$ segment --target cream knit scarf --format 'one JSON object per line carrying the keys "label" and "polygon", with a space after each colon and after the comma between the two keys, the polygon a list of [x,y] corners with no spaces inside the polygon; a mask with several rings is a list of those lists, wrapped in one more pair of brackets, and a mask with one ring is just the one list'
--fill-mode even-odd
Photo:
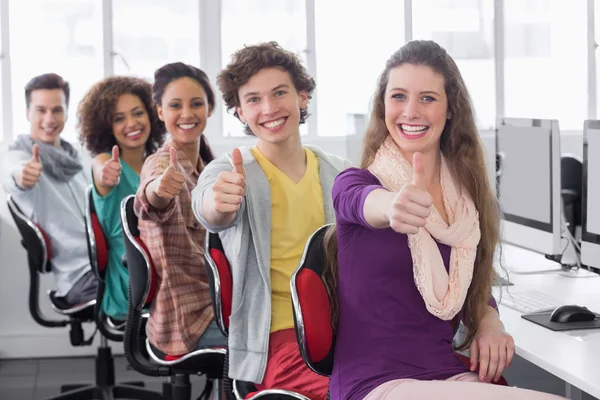
{"label": "cream knit scarf", "polygon": [[[414,280],[429,312],[442,320],[450,320],[462,309],[472,278],[476,252],[480,237],[480,233],[478,213],[472,200],[466,191],[461,189],[453,179],[442,155],[441,170],[441,184],[444,206],[449,222],[448,226],[433,205],[424,228],[419,229],[418,234],[408,234],[408,244],[412,255]],[[385,188],[393,192],[398,192],[404,184],[411,184],[413,175],[412,166],[403,155],[392,137],[389,135],[378,151],[373,162],[368,168],[380,181]],[[436,240],[451,247],[449,272],[446,271]]]}

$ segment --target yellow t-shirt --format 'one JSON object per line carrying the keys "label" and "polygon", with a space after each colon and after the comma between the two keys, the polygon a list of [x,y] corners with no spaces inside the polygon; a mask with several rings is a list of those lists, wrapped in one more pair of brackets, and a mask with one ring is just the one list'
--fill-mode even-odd
{"label": "yellow t-shirt", "polygon": [[252,152],[265,174],[270,184],[271,200],[271,272],[271,333],[294,327],[292,304],[290,294],[290,280],[292,274],[298,266],[306,243],[311,234],[325,223],[325,219],[322,188],[319,177],[319,167],[316,155],[310,149],[305,149],[307,160],[306,172],[297,184],[276,167],[255,148],[251,148]]}

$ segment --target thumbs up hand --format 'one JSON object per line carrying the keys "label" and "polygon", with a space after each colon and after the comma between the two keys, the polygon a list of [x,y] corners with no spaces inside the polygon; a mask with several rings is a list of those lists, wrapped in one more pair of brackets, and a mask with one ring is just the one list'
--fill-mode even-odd
{"label": "thumbs up hand", "polygon": [[430,214],[430,209],[433,202],[432,196],[427,192],[427,188],[424,177],[424,169],[420,153],[416,151],[413,155],[413,178],[411,183],[404,185],[393,199],[387,214],[392,229],[397,232],[407,234],[414,234],[418,233],[420,227],[426,226],[426,219]]}
{"label": "thumbs up hand", "polygon": [[158,197],[166,200],[170,200],[179,195],[185,184],[185,177],[183,173],[179,171],[177,156],[177,151],[174,146],[170,148],[170,165],[163,173],[161,177],[160,177],[156,186],[155,193]]}
{"label": "thumbs up hand", "polygon": [[221,172],[218,176],[213,188],[214,204],[215,209],[218,213],[228,215],[235,214],[239,208],[246,190],[246,175],[240,150],[236,148],[232,153],[232,158],[233,170]]}
{"label": "thumbs up hand", "polygon": [[112,157],[105,162],[101,169],[101,179],[100,184],[107,188],[111,188],[118,185],[120,177],[121,171],[121,165],[119,159],[119,147],[115,145],[112,150]]}
{"label": "thumbs up hand", "polygon": [[26,163],[21,172],[16,175],[15,177],[17,185],[23,189],[31,189],[36,185],[40,178],[43,167],[40,161],[39,156],[39,148],[38,144],[34,144],[32,151],[32,159]]}

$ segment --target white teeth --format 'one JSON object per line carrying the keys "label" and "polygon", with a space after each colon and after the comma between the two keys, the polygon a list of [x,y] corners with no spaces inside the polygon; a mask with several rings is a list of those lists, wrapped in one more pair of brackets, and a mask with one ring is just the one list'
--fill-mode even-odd
{"label": "white teeth", "polygon": [[186,129],[191,129],[197,125],[193,123],[191,124],[180,124],[178,125],[181,129],[188,130]]}
{"label": "white teeth", "polygon": [[125,135],[126,137],[130,137],[135,136],[141,133],[141,130],[135,130],[137,131],[130,132]]}
{"label": "white teeth", "polygon": [[411,126],[402,124],[401,127],[404,133],[408,135],[417,135],[422,134],[427,128],[428,130],[428,126]]}
{"label": "white teeth", "polygon": [[280,118],[280,119],[273,121],[269,121],[271,122],[264,123],[264,126],[271,129],[279,126],[285,122],[285,118]]}

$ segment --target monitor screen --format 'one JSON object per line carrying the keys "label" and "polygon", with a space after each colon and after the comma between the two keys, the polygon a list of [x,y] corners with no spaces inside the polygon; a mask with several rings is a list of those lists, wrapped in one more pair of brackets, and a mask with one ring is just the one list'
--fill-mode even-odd
{"label": "monitor screen", "polygon": [[501,162],[501,170],[499,178],[499,201],[506,220],[548,232],[552,232],[552,176],[551,151],[551,131],[549,127],[503,125],[498,128],[497,144]]}
{"label": "monitor screen", "polygon": [[587,189],[586,214],[587,216],[586,231],[596,235],[600,235],[600,129],[596,130],[588,130],[587,135],[587,153],[586,151],[587,171],[586,183]]}

